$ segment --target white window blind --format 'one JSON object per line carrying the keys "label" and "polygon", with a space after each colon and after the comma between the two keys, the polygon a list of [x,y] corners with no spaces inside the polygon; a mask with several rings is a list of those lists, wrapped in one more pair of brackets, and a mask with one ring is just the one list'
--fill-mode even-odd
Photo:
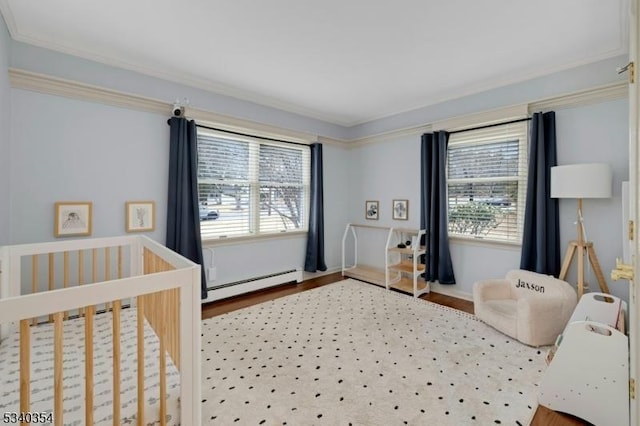
{"label": "white window blind", "polygon": [[448,198],[449,232],[454,236],[505,242],[521,243],[526,195],[527,165],[527,121],[450,134],[447,165],[448,169]]}
{"label": "white window blind", "polygon": [[198,184],[201,232],[203,240],[252,236],[293,231],[303,231],[307,229],[309,194],[309,176],[310,158],[309,147],[284,143],[268,142],[246,137],[232,136],[221,133],[198,131]]}

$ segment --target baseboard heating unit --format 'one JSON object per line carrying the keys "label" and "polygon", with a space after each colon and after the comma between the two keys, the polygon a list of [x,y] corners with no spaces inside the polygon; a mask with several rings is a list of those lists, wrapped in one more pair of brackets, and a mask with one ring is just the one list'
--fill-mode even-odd
{"label": "baseboard heating unit", "polygon": [[295,282],[300,283],[303,278],[303,271],[294,269],[243,280],[215,286],[208,288],[208,298],[201,301],[205,303],[223,299],[242,294],[286,283]]}

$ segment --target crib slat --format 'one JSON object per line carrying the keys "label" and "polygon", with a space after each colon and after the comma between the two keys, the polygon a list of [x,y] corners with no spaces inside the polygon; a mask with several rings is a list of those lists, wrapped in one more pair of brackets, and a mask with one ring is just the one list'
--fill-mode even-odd
{"label": "crib slat", "polygon": [[49,264],[48,273],[48,288],[50,291],[54,289],[55,266],[54,261],[54,253],[48,253],[48,260]]}
{"label": "crib slat", "polygon": [[136,296],[137,312],[137,391],[137,426],[144,426],[144,310],[143,305],[144,303],[143,296]]}
{"label": "crib slat", "polygon": [[[104,268],[104,273],[105,281],[109,281],[110,280],[111,272],[111,252],[110,247],[105,247],[104,249],[105,253]],[[111,303],[107,302],[106,302],[104,306],[104,307],[107,312],[110,308]]]}
{"label": "crib slat", "polygon": [[[53,290],[55,288],[54,285],[55,274],[54,253],[49,253],[48,256],[49,265],[48,266],[48,287],[49,291]],[[53,322],[53,316],[51,313],[49,316],[49,323]]]}
{"label": "crib slat", "polygon": [[[69,286],[69,253],[70,252],[66,251],[63,254],[63,287],[66,288]],[[64,320],[68,319],[69,314],[66,310],[64,313]]]}
{"label": "crib slat", "polygon": [[123,250],[122,246],[118,246],[118,279],[124,278],[123,277]]}
{"label": "crib slat", "polygon": [[84,283],[84,251],[79,249],[78,254],[78,284],[81,285]]}
{"label": "crib slat", "polygon": [[[80,285],[84,284],[84,251],[79,249],[78,254],[78,285]],[[79,315],[84,316],[84,308],[79,308],[78,313]]]}
{"label": "crib slat", "polygon": [[93,425],[93,410],[94,406],[93,397],[94,382],[93,367],[94,356],[93,343],[93,327],[95,306],[87,306],[85,309],[85,388],[85,425]]}
{"label": "crib slat", "polygon": [[63,284],[64,288],[67,288],[69,284],[69,253],[70,252],[66,251],[63,254]]}
{"label": "crib slat", "polygon": [[91,283],[96,283],[98,282],[97,278],[98,270],[98,251],[95,247],[92,251],[92,279]]}
{"label": "crib slat", "polygon": [[113,315],[112,319],[113,325],[113,402],[113,426],[119,426],[120,422],[120,365],[121,361],[120,340],[120,323],[121,303],[120,299],[113,302]]}
{"label": "crib slat", "polygon": [[30,412],[30,363],[30,328],[29,319],[20,320],[20,412],[27,413],[25,412]]}
{"label": "crib slat", "polygon": [[38,292],[38,255],[32,255],[32,293],[34,294]]}
{"label": "crib slat", "polygon": [[[32,255],[32,293],[34,294],[38,292],[38,255]],[[33,318],[32,320],[32,324],[37,324],[37,318]]]}
{"label": "crib slat", "polygon": [[110,247],[105,247],[105,263],[104,261],[105,269],[105,274],[104,272],[105,277],[105,281],[109,281],[110,280],[111,272],[111,252]]}
{"label": "crib slat", "polygon": [[143,257],[144,267],[143,265],[144,271],[143,269],[144,274],[149,274],[150,272],[151,255],[149,249],[145,248],[144,247],[143,253]]}
{"label": "crib slat", "polygon": [[181,358],[180,347],[180,317],[179,313],[180,301],[180,291],[177,289],[167,290],[168,296],[168,305],[165,312],[167,312],[166,319],[168,343],[170,349],[169,353],[170,353],[177,368],[180,369]]}
{"label": "crib slat", "polygon": [[53,315],[54,317],[54,422],[55,426],[63,426],[63,319],[67,313],[58,312]]}

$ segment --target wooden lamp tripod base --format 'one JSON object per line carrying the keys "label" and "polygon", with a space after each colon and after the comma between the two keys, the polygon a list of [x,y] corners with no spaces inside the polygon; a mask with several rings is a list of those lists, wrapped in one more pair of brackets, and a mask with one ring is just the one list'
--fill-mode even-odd
{"label": "wooden lamp tripod base", "polygon": [[571,241],[568,246],[559,277],[560,280],[565,280],[568,270],[577,251],[578,255],[578,270],[577,289],[578,301],[582,296],[585,289],[589,287],[584,283],[584,260],[585,250],[599,284],[600,288],[603,293],[610,293],[609,289],[603,274],[592,242],[585,241],[582,223],[582,199],[578,199],[578,219],[577,224],[578,236],[578,240]]}

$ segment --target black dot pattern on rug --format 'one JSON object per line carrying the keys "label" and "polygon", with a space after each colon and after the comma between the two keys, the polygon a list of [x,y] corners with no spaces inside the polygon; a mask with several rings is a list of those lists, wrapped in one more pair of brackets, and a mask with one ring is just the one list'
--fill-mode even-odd
{"label": "black dot pattern on rug", "polygon": [[457,425],[466,424],[527,424],[537,404],[537,387],[545,367],[545,351],[528,347],[508,338],[480,322],[472,315],[353,280],[339,282],[205,320],[202,324],[202,412],[208,424],[277,424],[284,425],[411,424]]}

